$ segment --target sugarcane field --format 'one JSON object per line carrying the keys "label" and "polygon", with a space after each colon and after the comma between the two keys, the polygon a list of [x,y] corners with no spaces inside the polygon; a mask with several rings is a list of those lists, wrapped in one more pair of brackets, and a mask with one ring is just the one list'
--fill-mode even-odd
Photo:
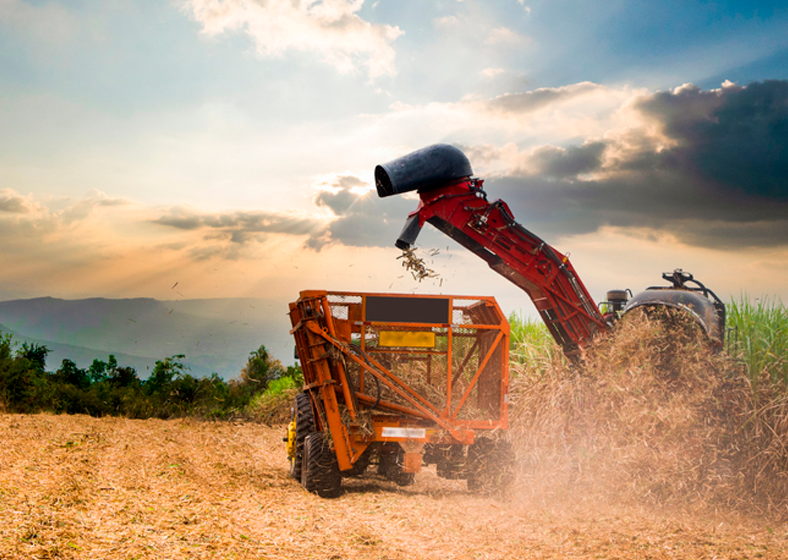
{"label": "sugarcane field", "polygon": [[513,364],[510,440],[515,453],[514,482],[491,492],[469,491],[464,481],[438,477],[434,467],[423,467],[411,485],[402,486],[376,473],[373,464],[363,476],[344,477],[341,495],[328,500],[304,489],[290,474],[283,438],[291,412],[286,404],[271,417],[275,422],[95,418],[84,415],[0,414],[0,513],[0,558],[317,558],[321,559],[624,558],[785,558],[788,553],[785,396],[760,389],[761,408],[752,411],[751,386],[734,360],[710,351],[699,333],[678,322],[667,345],[663,325],[643,314],[586,352],[583,373],[556,354],[542,356],[543,362],[523,361]]}

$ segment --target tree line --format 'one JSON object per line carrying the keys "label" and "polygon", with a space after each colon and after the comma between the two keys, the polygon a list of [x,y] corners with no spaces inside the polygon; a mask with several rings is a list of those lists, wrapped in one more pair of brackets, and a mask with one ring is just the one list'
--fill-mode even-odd
{"label": "tree line", "polygon": [[0,410],[19,413],[49,412],[101,416],[123,416],[131,418],[166,418],[190,416],[212,419],[223,419],[241,415],[254,397],[265,391],[271,381],[285,377],[301,382],[301,371],[299,366],[284,366],[270,355],[263,345],[251,353],[238,378],[225,381],[216,372],[207,378],[190,375],[182,354],[170,356],[156,362],[151,374],[142,380],[133,367],[119,365],[113,354],[105,361],[96,358],[88,368],[81,368],[72,360],[64,359],[56,371],[47,371],[46,359],[50,351],[46,346],[33,343],[16,344],[10,335],[0,333]]}

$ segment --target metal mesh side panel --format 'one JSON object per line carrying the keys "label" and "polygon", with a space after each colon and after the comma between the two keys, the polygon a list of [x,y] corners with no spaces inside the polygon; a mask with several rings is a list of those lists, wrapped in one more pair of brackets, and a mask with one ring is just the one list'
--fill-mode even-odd
{"label": "metal mesh side panel", "polygon": [[[500,415],[501,387],[501,375],[504,370],[502,341],[496,348],[481,373],[477,376],[481,364],[499,333],[498,329],[476,328],[472,325],[500,325],[503,317],[483,299],[453,299],[452,328],[422,325],[380,324],[362,323],[363,296],[328,294],[331,316],[336,320],[349,322],[352,327],[348,340],[352,348],[363,349],[374,367],[375,362],[429,403],[438,415],[447,407],[449,387],[451,383],[451,411],[457,419],[467,421],[498,420]],[[347,373],[354,390],[359,391],[372,399],[412,408],[417,408],[382,382],[377,383],[372,375],[351,359],[346,359]],[[380,345],[382,331],[427,332],[435,334],[435,345],[430,347],[393,347]],[[463,405],[458,410],[458,404],[468,389],[477,378]],[[379,406],[377,412],[385,412],[385,406]],[[362,361],[361,352],[354,352]]]}
{"label": "metal mesh side panel", "polygon": [[[439,411],[445,409],[447,377],[447,358],[445,351],[447,344],[447,330],[427,328],[423,329],[402,329],[407,331],[422,330],[436,333],[436,344],[434,348],[421,349],[417,348],[388,348],[379,346],[379,333],[383,330],[391,331],[398,329],[388,326],[384,327],[367,327],[364,343],[369,356],[394,376],[430,403]],[[413,408],[413,405],[381,383],[381,399]],[[373,397],[377,397],[377,387],[371,379],[364,392]]]}
{"label": "metal mesh side panel", "polygon": [[[496,420],[500,418],[501,395],[501,374],[503,362],[503,340],[494,349],[492,346],[497,335],[495,331],[478,331],[474,337],[475,347],[470,354],[470,359],[466,361],[464,369],[457,368],[454,376],[457,380],[452,387],[452,409],[458,419],[463,420]],[[485,357],[492,350],[491,356],[478,376],[466,400],[458,410],[460,402],[477,373]],[[463,353],[455,352],[455,360]]]}
{"label": "metal mesh side panel", "polygon": [[[365,338],[368,356],[430,403],[436,411],[442,411],[446,408],[449,379],[448,362],[448,329],[432,329],[436,336],[436,347],[428,350],[406,349],[389,349],[378,346],[379,330],[370,328]],[[452,410],[455,411],[462,397],[473,381],[480,365],[497,335],[497,331],[470,328],[454,330],[452,341],[452,362],[451,389]],[[501,372],[501,348],[497,348],[479,376],[469,396],[456,417],[462,420],[495,420],[499,419]],[[412,404],[381,382],[380,387],[380,399],[412,408]],[[366,374],[363,392],[373,398],[378,398],[378,387],[370,375]]]}
{"label": "metal mesh side panel", "polygon": [[466,324],[489,325],[496,325],[500,324],[502,319],[494,308],[486,304],[485,300],[455,299],[452,314],[452,320],[453,324],[462,325]]}
{"label": "metal mesh side panel", "polygon": [[332,294],[328,294],[327,298],[330,306],[332,316],[336,319],[345,320],[360,320],[361,316],[362,297],[360,296]]}

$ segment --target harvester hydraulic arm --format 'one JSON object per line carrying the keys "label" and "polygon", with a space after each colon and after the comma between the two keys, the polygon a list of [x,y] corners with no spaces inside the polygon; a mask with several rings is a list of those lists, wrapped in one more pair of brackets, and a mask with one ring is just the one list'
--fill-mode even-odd
{"label": "harvester hydraulic arm", "polygon": [[376,171],[376,183],[379,195],[384,197],[417,189],[421,198],[418,209],[410,215],[396,245],[404,251],[412,245],[426,221],[486,261],[491,268],[521,288],[528,294],[552,335],[568,356],[575,357],[579,347],[589,343],[594,335],[609,328],[567,257],[516,222],[507,204],[500,200],[489,203],[480,180],[471,178],[470,165],[462,152],[450,146],[436,145],[378,167]]}

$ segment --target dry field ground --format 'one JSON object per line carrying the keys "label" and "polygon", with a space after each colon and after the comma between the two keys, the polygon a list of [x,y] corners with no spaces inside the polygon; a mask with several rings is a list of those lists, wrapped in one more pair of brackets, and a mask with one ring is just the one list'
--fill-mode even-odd
{"label": "dry field ground", "polygon": [[414,486],[401,489],[377,477],[345,481],[345,494],[329,502],[307,493],[288,477],[282,442],[283,428],[262,425],[68,416],[0,414],[0,559],[13,558],[284,558],[359,559],[594,558],[707,559],[788,558],[788,526],[716,511],[694,512],[661,511],[611,503],[599,496],[551,496],[549,492],[511,492],[508,496],[485,497],[468,494],[461,482],[438,479],[430,468],[420,473]]}

